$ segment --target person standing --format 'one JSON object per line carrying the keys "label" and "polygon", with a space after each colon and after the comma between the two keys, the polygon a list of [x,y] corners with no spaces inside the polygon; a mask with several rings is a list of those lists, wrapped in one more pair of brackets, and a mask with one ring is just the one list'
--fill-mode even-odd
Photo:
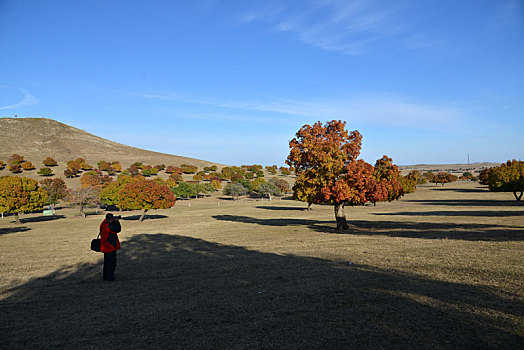
{"label": "person standing", "polygon": [[109,213],[108,212],[105,219],[100,226],[100,245],[101,250],[104,254],[103,279],[105,281],[115,281],[114,273],[116,266],[116,254],[120,247],[119,239],[117,234],[121,231],[121,226],[118,218]]}

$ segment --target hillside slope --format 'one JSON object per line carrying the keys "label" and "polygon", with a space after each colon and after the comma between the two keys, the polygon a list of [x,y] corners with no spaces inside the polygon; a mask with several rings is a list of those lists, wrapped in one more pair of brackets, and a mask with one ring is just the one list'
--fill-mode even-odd
{"label": "hillside slope", "polygon": [[200,168],[217,163],[185,157],[149,151],[120,144],[91,134],[83,130],[46,118],[0,118],[0,160],[6,161],[14,153],[20,154],[27,160],[32,162],[38,168],[42,167],[42,160],[48,156],[55,158],[59,163],[80,157],[86,159],[88,163],[94,165],[101,160],[112,161],[119,160],[124,167],[138,161],[153,165],[158,164],[174,165],[189,164],[195,165]]}

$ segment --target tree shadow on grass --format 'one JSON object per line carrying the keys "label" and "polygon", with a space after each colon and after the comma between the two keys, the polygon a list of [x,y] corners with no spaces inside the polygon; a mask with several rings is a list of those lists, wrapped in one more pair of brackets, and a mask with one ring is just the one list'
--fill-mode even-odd
{"label": "tree shadow on grass", "polygon": [[294,218],[270,219],[233,215],[216,215],[212,217],[218,220],[267,226],[303,226],[315,231],[324,233],[341,234],[380,235],[395,237],[432,239],[448,239],[490,241],[520,241],[524,240],[524,229],[520,227],[506,226],[502,225],[472,224],[421,222],[391,221],[375,220],[371,221],[355,220],[349,220],[350,229],[342,232],[336,230],[336,225],[335,221],[322,221],[318,220]]}
{"label": "tree shadow on grass", "polygon": [[22,226],[18,226],[16,227],[4,228],[0,228],[0,235],[10,234],[20,232],[25,232],[31,230],[30,228]]}
{"label": "tree shadow on grass", "polygon": [[489,189],[486,187],[465,188],[450,188],[441,187],[437,188],[430,188],[430,190],[435,191],[446,191],[464,193],[484,193],[489,192]]}
{"label": "tree shadow on grass", "polygon": [[[146,214],[145,218],[144,216],[144,221],[152,219],[151,220],[168,218],[169,217],[165,215],[153,214]],[[140,219],[141,215],[141,214],[138,215],[122,216],[121,220],[132,220],[136,221]]]}
{"label": "tree shadow on grass", "polygon": [[260,209],[270,210],[281,211],[306,211],[307,207],[286,206],[258,206],[255,208]]}
{"label": "tree shadow on grass", "polygon": [[486,200],[464,199],[447,199],[445,200],[405,200],[408,202],[420,204],[425,205],[432,205],[455,206],[466,206],[464,207],[473,206],[484,206],[488,207],[505,206],[523,206],[524,202],[520,202],[508,200]]}
{"label": "tree shadow on grass", "polygon": [[295,218],[290,218],[264,219],[252,217],[245,216],[231,215],[214,215],[213,218],[217,220],[244,223],[261,225],[266,226],[305,226],[318,232],[330,232],[334,230],[335,226],[326,226],[329,224],[333,224],[335,221],[325,221],[305,219]]}
{"label": "tree shadow on grass", "polygon": [[378,235],[383,235],[397,237],[431,239],[452,239],[474,241],[524,241],[524,230],[522,227],[514,226],[480,224],[470,223],[420,222],[416,222],[382,221],[384,220],[376,221],[352,220],[350,222],[353,232],[361,234]]}
{"label": "tree shadow on grass", "polygon": [[22,218],[20,219],[22,223],[42,222],[51,221],[67,218],[63,215],[51,215],[49,216],[37,216]]}
{"label": "tree shadow on grass", "polygon": [[442,217],[451,216],[480,217],[505,217],[524,216],[524,211],[482,211],[460,210],[455,211],[433,211],[413,212],[407,211],[403,212],[387,213],[375,213],[372,215],[385,216],[444,216]]}
{"label": "tree shadow on grass", "polygon": [[88,347],[129,348],[250,348],[326,348],[519,348],[524,340],[519,331],[519,319],[524,311],[523,302],[515,295],[505,295],[487,287],[434,280],[415,275],[363,265],[352,266],[321,259],[264,253],[187,237],[157,233],[136,235],[122,242],[123,249],[118,252],[117,282],[101,282],[101,264],[83,264],[64,267],[48,275],[2,291],[0,302],[0,334],[5,348],[84,348]]}

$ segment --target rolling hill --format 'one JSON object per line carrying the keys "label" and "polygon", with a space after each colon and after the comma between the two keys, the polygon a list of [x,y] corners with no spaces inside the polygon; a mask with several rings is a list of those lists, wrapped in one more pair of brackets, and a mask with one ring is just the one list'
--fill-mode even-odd
{"label": "rolling hill", "polygon": [[91,134],[83,130],[46,118],[0,118],[0,160],[6,161],[14,153],[22,155],[27,160],[32,162],[37,169],[43,167],[42,160],[49,156],[57,160],[60,164],[80,157],[86,159],[89,164],[95,165],[99,160],[112,161],[119,160],[124,168],[137,161],[152,165],[161,164],[171,165],[192,164],[200,168],[215,164],[221,168],[221,165],[207,161],[180,156],[149,151],[117,143]]}

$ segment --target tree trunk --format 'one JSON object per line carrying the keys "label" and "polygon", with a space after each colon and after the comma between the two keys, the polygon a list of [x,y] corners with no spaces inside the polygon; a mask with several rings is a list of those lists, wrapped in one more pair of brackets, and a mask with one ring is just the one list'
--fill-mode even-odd
{"label": "tree trunk", "polygon": [[145,218],[147,212],[147,208],[146,210],[145,208],[142,214],[139,219],[140,222],[142,222]]}
{"label": "tree trunk", "polygon": [[520,191],[520,195],[517,195],[517,191],[514,191],[513,193],[516,199],[516,201],[520,201],[522,197],[524,192],[522,191]]}
{"label": "tree trunk", "polygon": [[307,210],[309,210],[307,211],[312,210],[312,204],[314,203],[308,203],[308,204]]}
{"label": "tree trunk", "polygon": [[83,218],[86,218],[87,215],[86,214],[84,211],[83,206],[83,204],[80,204],[80,212]]}
{"label": "tree trunk", "polygon": [[337,230],[340,231],[347,230],[349,227],[347,223],[345,215],[344,210],[345,203],[336,203],[334,207],[336,220],[337,224]]}
{"label": "tree trunk", "polygon": [[19,213],[18,212],[14,214],[15,216],[15,222],[17,225],[21,225],[22,224],[19,217]]}

